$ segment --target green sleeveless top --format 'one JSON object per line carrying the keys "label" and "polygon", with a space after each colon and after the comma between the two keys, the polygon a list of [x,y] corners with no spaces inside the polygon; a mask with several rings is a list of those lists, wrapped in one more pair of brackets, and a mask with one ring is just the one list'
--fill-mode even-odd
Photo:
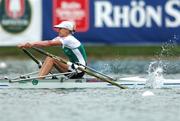
{"label": "green sleeveless top", "polygon": [[87,60],[87,56],[84,48],[82,44],[78,47],[73,49],[67,48],[69,47],[64,47],[63,50],[65,54],[69,59],[72,63],[78,62],[82,62],[80,61],[84,60],[86,64]]}

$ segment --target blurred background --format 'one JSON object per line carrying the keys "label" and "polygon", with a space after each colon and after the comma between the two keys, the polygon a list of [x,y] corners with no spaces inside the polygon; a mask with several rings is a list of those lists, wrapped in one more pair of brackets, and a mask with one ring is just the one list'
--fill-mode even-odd
{"label": "blurred background", "polygon": [[[7,56],[23,57],[24,53],[16,47],[17,44],[28,41],[30,42],[40,40],[50,40],[57,36],[57,34],[53,28],[54,25],[59,23],[64,20],[72,20],[76,22],[77,32],[73,35],[76,37],[85,45],[89,57],[100,58],[136,57],[141,58],[151,57],[158,53],[161,53],[163,45],[172,45],[173,56],[179,56],[180,50],[178,46],[180,43],[180,1],[178,0],[128,0],[58,0],[0,0],[0,58]],[[59,55],[59,46],[49,50]]]}
{"label": "blurred background", "polygon": [[[38,70],[37,64],[30,59],[22,50],[16,47],[18,43],[26,42],[30,42],[42,40],[50,40],[57,36],[57,33],[54,31],[53,26],[64,20],[72,20],[76,22],[77,32],[73,35],[84,44],[88,57],[88,65],[98,71],[116,78],[131,77],[140,77],[155,82],[161,82],[165,79],[180,79],[180,0],[0,0],[0,77],[11,77],[9,78],[20,77],[16,75],[31,73]],[[80,121],[130,121],[134,120],[143,121],[180,121],[180,115],[178,110],[180,109],[180,89],[151,89],[155,96],[145,97],[141,95],[148,89],[143,89],[114,90],[108,89],[78,89],[70,90],[42,89],[35,90],[29,89],[25,90],[19,89],[5,89],[7,90],[0,89],[0,113],[1,121],[67,121],[77,120]],[[62,50],[58,47],[43,48],[56,55],[63,55]],[[33,55],[39,59],[43,59],[42,55],[38,55],[37,52],[32,51]]]}

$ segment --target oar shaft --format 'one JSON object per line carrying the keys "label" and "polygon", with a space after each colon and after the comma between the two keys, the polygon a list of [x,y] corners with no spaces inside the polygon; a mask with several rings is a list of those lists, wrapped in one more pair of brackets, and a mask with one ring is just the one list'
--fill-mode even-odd
{"label": "oar shaft", "polygon": [[107,82],[122,89],[127,89],[127,87],[120,85],[117,83],[109,79],[101,77],[102,76],[99,76],[92,72],[80,67],[78,67],[78,69],[86,73],[99,79]]}
{"label": "oar shaft", "polygon": [[42,64],[42,63],[35,58],[35,56],[34,56],[27,50],[23,48],[22,51],[23,49],[24,53],[26,53],[37,65],[38,63],[38,67],[41,68]]}
{"label": "oar shaft", "polygon": [[82,64],[77,63],[79,64],[77,65],[80,65],[86,68],[99,74],[110,79],[115,81],[113,78],[100,72],[96,71],[96,70]]}
{"label": "oar shaft", "polygon": [[50,57],[62,62],[66,64],[68,64],[66,63],[69,62],[64,59],[56,56],[45,51],[41,49],[34,47],[32,47],[32,48],[42,54]]}

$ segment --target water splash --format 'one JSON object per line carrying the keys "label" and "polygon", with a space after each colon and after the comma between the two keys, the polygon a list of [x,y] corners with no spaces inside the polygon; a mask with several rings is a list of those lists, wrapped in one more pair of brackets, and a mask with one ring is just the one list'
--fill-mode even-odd
{"label": "water splash", "polygon": [[163,71],[163,63],[160,61],[154,61],[150,63],[148,70],[148,76],[145,87],[152,88],[161,88],[163,85],[164,80]]}
{"label": "water splash", "polygon": [[174,56],[174,50],[177,46],[177,41],[176,43],[177,40],[177,36],[173,35],[175,36],[171,37],[173,38],[168,41],[162,44],[160,53],[159,54],[157,53],[158,58],[161,59],[168,57]]}
{"label": "water splash", "polygon": [[171,39],[167,42],[162,45],[161,50],[159,54],[157,54],[157,59],[152,62],[150,62],[148,70],[148,75],[146,83],[146,87],[153,88],[161,88],[163,85],[163,83],[165,79],[164,80],[164,75],[162,74],[164,74],[167,69],[168,71],[168,62],[164,60],[167,56],[168,57],[174,56],[173,50],[176,46],[177,45],[176,40],[177,42],[178,38],[176,35],[173,35],[172,39]]}

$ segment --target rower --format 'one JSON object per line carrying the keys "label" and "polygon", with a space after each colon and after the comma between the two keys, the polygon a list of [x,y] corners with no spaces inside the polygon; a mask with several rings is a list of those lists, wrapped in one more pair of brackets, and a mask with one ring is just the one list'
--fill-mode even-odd
{"label": "rower", "polygon": [[54,67],[60,72],[64,73],[65,72],[74,72],[73,75],[65,75],[72,79],[78,78],[82,78],[84,76],[84,72],[77,70],[77,65],[73,63],[78,63],[85,66],[87,61],[87,58],[85,50],[83,46],[80,41],[73,36],[73,35],[75,31],[75,23],[71,21],[64,21],[59,24],[54,26],[57,30],[58,32],[58,36],[51,40],[38,41],[29,43],[31,42],[22,43],[18,45],[19,48],[23,48],[40,47],[61,46],[66,56],[68,57],[69,61],[67,64],[64,63],[54,59],[50,57],[46,57],[46,58],[39,72],[39,77],[41,77],[47,75],[52,69]]}

